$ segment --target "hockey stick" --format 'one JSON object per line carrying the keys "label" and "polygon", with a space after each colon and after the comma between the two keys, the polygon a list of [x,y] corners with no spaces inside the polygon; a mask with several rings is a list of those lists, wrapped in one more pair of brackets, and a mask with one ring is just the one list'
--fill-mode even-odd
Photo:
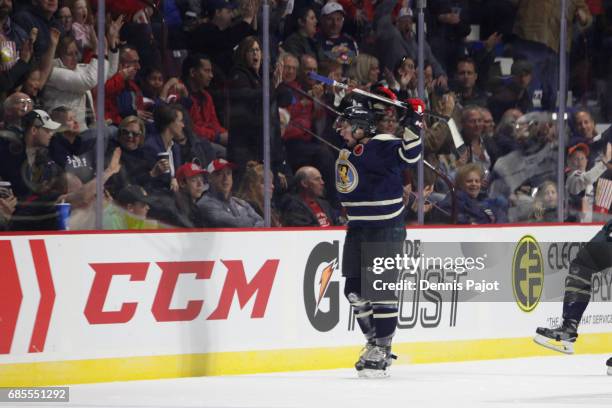
{"label": "hockey stick", "polygon": [[[397,100],[395,100],[379,95],[357,88],[351,87],[348,85],[318,74],[311,71],[308,75],[312,79],[330,86],[334,86],[352,92],[387,103],[388,104],[404,109],[408,109],[415,110],[410,104]],[[424,111],[416,113],[430,116],[443,121],[449,121],[448,117],[430,112]],[[315,99],[306,93],[307,97],[314,100]]]}
{"label": "hockey stick", "polygon": [[289,122],[287,126],[292,126],[297,128],[301,130],[320,141],[338,152],[339,152],[343,149],[341,149],[310,130],[300,125],[295,123]]}
{"label": "hockey stick", "polygon": [[340,112],[324,102],[317,98],[311,95],[299,88],[288,84],[284,84],[292,90],[297,92],[299,94],[311,100],[317,104],[321,106],[327,110],[331,113],[337,115],[337,116],[341,116],[341,112]]}
{"label": "hockey stick", "polygon": [[[452,193],[453,200],[452,201],[452,214],[438,206],[434,203],[426,199],[423,202],[427,204],[431,204],[435,208],[446,215],[452,217],[454,224],[456,221],[456,215],[452,215],[456,213],[455,198],[454,187],[450,181],[446,176],[442,174],[434,167],[430,163],[423,159],[424,164],[428,167],[435,173],[441,177],[444,181],[450,183],[449,188]],[[292,126],[297,128],[303,131],[313,137],[322,142],[333,149],[339,152],[342,150],[333,144],[326,140],[322,137],[298,124],[293,123],[289,122],[288,126]],[[409,192],[416,198],[419,197],[413,192]]]}
{"label": "hockey stick", "polygon": [[[451,212],[450,216],[453,224],[456,224],[457,218],[456,193],[454,184],[447,175],[441,172],[427,161],[423,158],[423,163],[439,177],[441,178],[448,188],[452,199]],[[300,94],[310,99],[314,102],[320,105],[332,113],[341,116],[341,113],[325,103],[303,91],[293,87],[289,87],[295,90]],[[341,150],[337,147],[309,130],[290,122],[289,125],[299,128],[337,151]],[[314,73],[310,73],[312,79],[318,80],[317,77],[325,80],[320,82],[329,83],[330,80],[332,84],[337,82],[331,79]],[[379,99],[388,100],[386,98],[364,91],[367,95],[372,95]],[[435,115],[433,116],[444,118],[444,122],[448,119],[439,115]],[[390,102],[399,102],[388,99]],[[347,87],[344,83],[339,85]]]}

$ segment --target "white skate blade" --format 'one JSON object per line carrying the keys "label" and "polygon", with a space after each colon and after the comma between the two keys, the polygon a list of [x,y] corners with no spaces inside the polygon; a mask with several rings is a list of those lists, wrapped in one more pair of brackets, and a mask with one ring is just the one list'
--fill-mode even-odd
{"label": "white skate blade", "polygon": [[570,355],[574,353],[574,346],[572,342],[564,341],[558,341],[538,334],[533,338],[534,342],[546,348],[559,352]]}
{"label": "white skate blade", "polygon": [[364,368],[363,370],[358,371],[358,376],[361,378],[372,379],[376,379],[385,378],[389,377],[389,373],[388,370],[380,370],[368,369]]}

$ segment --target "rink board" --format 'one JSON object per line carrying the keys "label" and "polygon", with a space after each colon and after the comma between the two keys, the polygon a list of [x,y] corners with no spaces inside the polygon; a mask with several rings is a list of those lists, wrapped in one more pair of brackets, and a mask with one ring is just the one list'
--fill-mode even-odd
{"label": "rink board", "polygon": [[[321,230],[306,229],[135,233],[80,233],[37,235],[4,235],[0,239],[0,386],[41,385],[335,368],[352,366],[362,342],[342,293],[343,285],[340,270],[344,229]],[[542,302],[526,313],[516,301],[461,302],[437,302],[429,295],[409,300],[401,310],[394,350],[401,355],[400,363],[420,363],[522,357],[553,354],[531,343],[535,327],[552,324],[561,315],[561,302]],[[519,226],[488,228],[428,228],[408,230],[408,240],[427,242],[505,242],[511,250],[527,235],[540,242],[588,241],[600,227],[596,225],[561,226]],[[577,353],[602,353],[612,351],[612,309],[609,304],[611,281],[602,278],[596,300],[588,308],[576,348]],[[508,281],[512,275],[512,254],[497,253],[486,271],[492,278]],[[321,276],[325,269],[331,273],[328,284],[321,290]]]}

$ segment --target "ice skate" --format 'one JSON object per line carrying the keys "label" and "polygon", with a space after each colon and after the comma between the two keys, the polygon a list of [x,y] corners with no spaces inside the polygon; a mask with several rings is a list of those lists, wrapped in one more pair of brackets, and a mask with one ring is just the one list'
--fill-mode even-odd
{"label": "ice skate", "polygon": [[364,361],[363,370],[358,371],[358,375],[363,378],[384,378],[389,376],[388,368],[391,364],[393,359],[397,359],[397,357],[391,352],[390,347],[374,346],[363,356]]}
{"label": "ice skate", "polygon": [[[373,342],[367,342],[365,346],[362,348],[359,359],[355,364],[355,367],[360,377],[365,377],[363,371],[365,367],[366,361],[366,356],[370,350],[371,350],[377,345]],[[390,352],[388,359],[388,363],[387,367],[392,364],[392,360],[397,359],[396,355]]]}
{"label": "ice skate", "polygon": [[574,344],[578,336],[577,331],[577,325],[572,321],[564,321],[563,325],[557,328],[551,329],[542,327],[538,327],[536,331],[537,335],[534,337],[534,341],[541,346],[566,354],[574,354]]}
{"label": "ice skate", "polygon": [[612,376],[612,357],[609,359],[608,359],[606,363],[607,367],[607,374]]}
{"label": "ice skate", "polygon": [[370,341],[368,341],[364,347],[362,348],[358,361],[354,364],[359,376],[360,375],[361,376],[360,372],[364,369],[365,365],[365,357],[371,349],[375,347],[375,343]]}

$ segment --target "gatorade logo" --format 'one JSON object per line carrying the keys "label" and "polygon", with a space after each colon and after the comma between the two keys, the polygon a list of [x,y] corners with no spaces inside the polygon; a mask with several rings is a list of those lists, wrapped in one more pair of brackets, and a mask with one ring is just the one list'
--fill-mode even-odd
{"label": "gatorade logo", "polygon": [[520,309],[525,312],[531,312],[536,308],[539,302],[543,291],[544,273],[544,263],[541,250],[535,238],[527,235],[522,238],[517,245],[514,252],[512,270],[513,291],[515,299]]}
{"label": "gatorade logo", "polygon": [[336,279],[338,274],[339,245],[339,241],[323,242],[316,245],[311,252],[306,264],[304,275],[303,292],[305,310],[308,318],[312,326],[318,331],[325,332],[332,330],[339,323],[339,302],[340,296],[339,283]]}

